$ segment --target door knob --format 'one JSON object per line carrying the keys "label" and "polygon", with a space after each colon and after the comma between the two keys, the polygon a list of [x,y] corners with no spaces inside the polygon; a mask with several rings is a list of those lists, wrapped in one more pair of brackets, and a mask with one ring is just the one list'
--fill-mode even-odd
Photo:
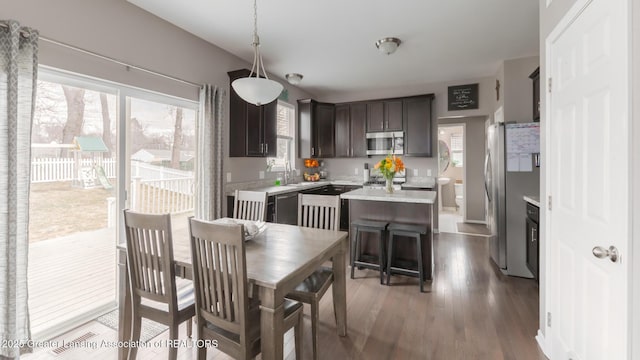
{"label": "door knob", "polygon": [[617,248],[613,246],[611,246],[607,249],[604,248],[599,246],[597,246],[592,249],[592,254],[596,257],[600,259],[607,258],[607,257],[613,262],[617,262],[619,258],[619,254]]}

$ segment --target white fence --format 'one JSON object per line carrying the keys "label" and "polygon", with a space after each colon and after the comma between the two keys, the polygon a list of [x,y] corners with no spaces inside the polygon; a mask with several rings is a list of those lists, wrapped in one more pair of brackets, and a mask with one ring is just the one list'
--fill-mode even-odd
{"label": "white fence", "polygon": [[[137,211],[152,213],[182,213],[194,210],[194,187],[193,172],[173,169],[149,164],[137,161],[131,161],[132,182],[131,189],[131,208]],[[31,160],[31,183],[38,183],[77,180],[76,163],[75,158],[36,158]],[[80,167],[92,167],[97,164],[103,167],[107,178],[116,178],[116,158],[110,158],[106,159],[98,158],[96,159],[80,159]],[[111,201],[109,206],[115,206],[115,202]]]}
{"label": "white fence", "polygon": [[140,177],[146,180],[177,179],[178,178],[193,178],[195,174],[191,171],[187,171],[149,164],[143,162],[132,160],[131,163],[131,177],[133,178]]}
{"label": "white fence", "polygon": [[[76,161],[73,157],[57,158],[45,157],[47,158],[34,158],[31,162],[31,182],[45,182],[68,181],[77,180],[76,165]],[[136,161],[131,161],[131,174],[132,178],[139,177],[146,180],[154,180],[184,178],[193,178],[194,174],[192,171],[186,171],[169,168]],[[107,178],[116,178],[116,158],[110,158],[104,159],[100,158],[94,159],[87,158],[80,160],[80,167],[93,167],[94,163],[104,168]]]}
{"label": "white fence", "polygon": [[[31,160],[31,183],[65,181],[77,180],[76,164],[76,160],[71,157],[66,158],[36,158]],[[96,164],[104,168],[107,178],[115,178],[116,174],[116,162],[115,158],[110,158],[104,159],[100,158],[94,159],[87,158],[85,159],[79,159],[80,167],[92,167]]]}
{"label": "white fence", "polygon": [[139,176],[132,181],[131,192],[131,208],[137,211],[151,213],[183,213],[193,210],[194,202],[194,183],[193,178],[181,178],[157,180],[142,180]]}

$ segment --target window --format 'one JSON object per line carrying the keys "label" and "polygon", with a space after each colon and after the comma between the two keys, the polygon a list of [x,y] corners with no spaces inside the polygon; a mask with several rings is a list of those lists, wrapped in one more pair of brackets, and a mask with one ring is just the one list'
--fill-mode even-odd
{"label": "window", "polygon": [[277,152],[276,157],[267,158],[268,165],[270,165],[270,171],[284,171],[287,162],[294,165],[294,131],[295,111],[294,106],[278,100],[277,111]]}
{"label": "window", "polygon": [[451,135],[450,139],[451,149],[451,161],[454,167],[463,167],[463,157],[464,159],[463,153],[464,147],[463,134],[459,133]]}

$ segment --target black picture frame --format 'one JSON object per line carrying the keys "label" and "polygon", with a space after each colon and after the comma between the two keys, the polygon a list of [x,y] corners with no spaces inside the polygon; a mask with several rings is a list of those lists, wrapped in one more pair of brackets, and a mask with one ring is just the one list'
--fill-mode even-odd
{"label": "black picture frame", "polygon": [[448,111],[466,110],[477,109],[479,108],[478,100],[479,96],[479,84],[478,83],[474,84],[470,84],[453,86],[448,86]]}

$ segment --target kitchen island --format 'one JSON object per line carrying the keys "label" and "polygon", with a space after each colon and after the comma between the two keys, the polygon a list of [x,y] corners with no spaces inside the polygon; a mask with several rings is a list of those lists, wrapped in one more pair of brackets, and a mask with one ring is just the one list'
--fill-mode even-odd
{"label": "kitchen island", "polygon": [[[349,222],[358,219],[365,219],[382,221],[425,225],[428,229],[427,234],[421,237],[423,251],[422,256],[423,268],[425,280],[431,280],[433,276],[434,257],[433,250],[433,207],[436,202],[436,192],[432,191],[406,190],[397,190],[393,193],[388,193],[382,189],[369,189],[363,188],[340,194],[341,198],[349,200]],[[414,241],[396,241],[394,252],[395,258],[401,261],[415,262],[417,249]],[[371,234],[363,233],[362,252],[368,255],[378,257],[377,241],[369,241],[365,238]],[[355,231],[350,231],[350,243],[354,241]]]}

